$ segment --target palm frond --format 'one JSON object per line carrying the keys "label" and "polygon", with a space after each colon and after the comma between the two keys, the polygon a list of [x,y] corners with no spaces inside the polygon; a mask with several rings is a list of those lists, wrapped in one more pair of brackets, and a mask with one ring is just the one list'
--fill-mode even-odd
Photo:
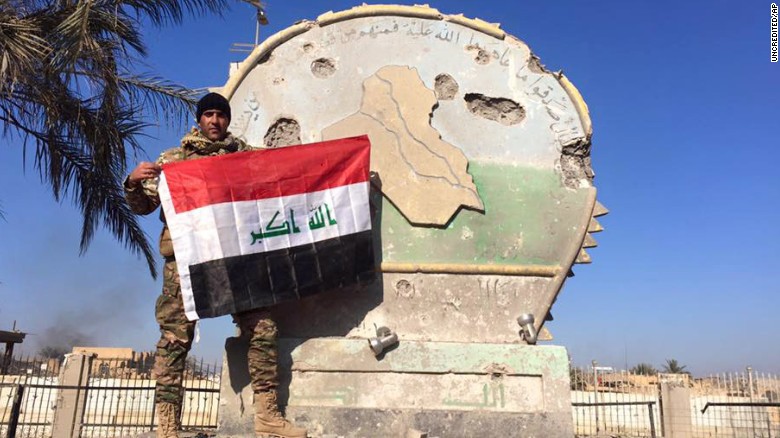
{"label": "palm frond", "polygon": [[[130,211],[124,199],[122,184],[124,173],[124,166],[116,165],[106,170],[96,171],[91,157],[70,143],[68,139],[53,132],[38,132],[19,126],[20,130],[37,146],[35,165],[43,179],[48,181],[50,185],[55,184],[52,178],[56,175],[57,184],[65,190],[56,194],[58,199],[72,188],[78,195],[73,197],[74,202],[81,211],[83,218],[80,245],[80,250],[82,254],[86,251],[99,225],[104,226],[131,252],[144,258],[153,277],[157,275],[155,255],[148,238],[140,226],[135,215]],[[126,134],[135,135],[144,127],[140,124],[128,121],[125,128]],[[0,113],[0,122],[13,123],[15,122]]]}
{"label": "palm frond", "polygon": [[78,149],[61,145],[58,151],[63,160],[62,164],[67,168],[66,172],[78,180],[78,184],[81,189],[76,203],[80,209],[84,219],[82,225],[80,244],[80,250],[82,254],[87,250],[100,224],[106,228],[133,253],[144,257],[146,261],[152,276],[157,276],[155,255],[147,236],[140,226],[136,217],[126,204],[122,187],[122,181],[124,177],[124,169],[119,167],[112,169],[107,173],[94,171],[90,166],[90,158],[82,154]]}
{"label": "palm frond", "polygon": [[48,54],[49,50],[45,40],[40,36],[40,30],[34,20],[24,17],[18,17],[4,4],[0,9],[0,93],[23,80],[24,75],[40,67],[40,61]]}
{"label": "palm frond", "polygon": [[23,142],[25,160],[32,149],[32,165],[57,201],[72,199],[83,215],[80,250],[85,252],[99,227],[105,228],[130,251],[146,258],[151,274],[155,276],[154,257],[149,241],[124,201],[122,183],[129,155],[136,155],[142,150],[141,139],[152,121],[163,120],[172,127],[182,123],[195,102],[196,92],[150,74],[134,74],[146,52],[139,24],[145,20],[157,26],[181,22],[187,15],[220,14],[228,5],[227,0],[38,0],[18,1],[0,0],[0,131],[4,137],[19,137]]}
{"label": "palm frond", "polygon": [[184,1],[170,0],[115,0],[115,3],[126,7],[137,12],[141,16],[149,18],[152,23],[157,26],[161,26],[181,23],[186,15],[196,16],[206,14],[213,14],[220,15],[229,8],[230,3],[225,0],[188,0]]}
{"label": "palm frond", "polygon": [[128,75],[119,77],[119,84],[123,92],[132,97],[134,101],[139,103],[143,106],[152,110],[152,117],[156,119],[162,118],[168,125],[189,116],[194,108],[199,93],[156,76],[148,75]]}
{"label": "palm frond", "polygon": [[99,48],[95,47],[96,42],[90,33],[90,15],[92,10],[93,2],[92,0],[77,2],[72,10],[63,10],[64,15],[61,19],[60,23],[54,27],[52,34],[54,38],[54,57],[51,62],[57,65],[65,65],[70,64],[82,56],[82,51],[87,50],[94,53],[100,53]]}

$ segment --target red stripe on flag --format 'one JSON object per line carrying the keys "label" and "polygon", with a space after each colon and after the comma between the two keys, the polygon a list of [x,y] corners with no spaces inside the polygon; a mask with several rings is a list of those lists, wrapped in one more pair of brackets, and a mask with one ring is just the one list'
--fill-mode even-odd
{"label": "red stripe on flag", "polygon": [[370,143],[367,135],[310,144],[273,149],[267,149],[171,163],[163,165],[166,180],[176,213],[181,213],[205,206],[227,202],[257,200],[325,190],[330,188],[368,181],[369,175]]}

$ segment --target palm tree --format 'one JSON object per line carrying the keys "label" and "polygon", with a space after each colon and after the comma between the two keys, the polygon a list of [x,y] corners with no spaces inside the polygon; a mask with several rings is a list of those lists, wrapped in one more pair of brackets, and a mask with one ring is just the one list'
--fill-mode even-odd
{"label": "palm tree", "polygon": [[659,372],[650,364],[646,363],[640,363],[635,366],[629,370],[630,373],[640,375],[645,375],[650,376],[655,375]]}
{"label": "palm tree", "polygon": [[690,374],[690,372],[686,370],[686,366],[681,364],[675,359],[667,359],[665,364],[663,367],[663,372],[671,374]]}
{"label": "palm tree", "polygon": [[145,20],[156,26],[182,22],[186,14],[218,13],[228,6],[226,0],[0,0],[0,124],[5,140],[18,140],[23,144],[25,160],[30,159],[42,182],[47,185],[58,203],[69,197],[79,209],[83,217],[80,246],[81,254],[85,251],[99,226],[105,227],[131,252],[145,257],[152,276],[156,276],[154,255],[148,239],[124,201],[122,187],[128,157],[142,151],[139,140],[150,120],[161,118],[173,126],[183,121],[195,98],[195,92],[152,75],[135,72],[146,51],[140,28],[141,22]]}

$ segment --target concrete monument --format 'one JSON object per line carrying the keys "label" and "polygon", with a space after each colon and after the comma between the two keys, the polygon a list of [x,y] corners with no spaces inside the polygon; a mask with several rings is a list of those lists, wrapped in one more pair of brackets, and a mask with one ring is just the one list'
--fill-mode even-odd
{"label": "concrete monument", "polygon": [[[582,96],[563,74],[547,71],[524,43],[489,22],[441,13],[426,6],[372,6],[323,14],[314,21],[303,21],[263,41],[233,73],[220,91],[230,99],[234,117],[232,131],[251,144],[278,147],[363,134],[370,135],[375,238],[380,280],[365,289],[336,291],[275,307],[280,327],[280,360],[287,379],[282,392],[288,417],[315,436],[396,437],[420,432],[418,436],[572,436],[567,354],[563,347],[530,345],[550,337],[543,324],[574,263],[590,263],[585,248],[595,246],[591,233],[602,230],[595,218],[607,212],[597,201],[590,161],[591,122]],[[250,391],[239,340],[229,339],[220,413],[220,436],[244,436],[251,428]],[[382,335],[392,334],[400,341],[382,352],[380,343],[368,344],[381,327]]]}

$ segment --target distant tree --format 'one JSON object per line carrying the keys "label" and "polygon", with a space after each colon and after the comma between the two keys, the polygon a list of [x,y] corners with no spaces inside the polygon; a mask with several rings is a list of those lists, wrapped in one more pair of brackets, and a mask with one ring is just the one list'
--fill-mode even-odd
{"label": "distant tree", "polygon": [[632,374],[652,376],[658,373],[657,369],[650,364],[646,363],[639,363],[629,370]]}
{"label": "distant tree", "polygon": [[681,364],[675,359],[667,359],[662,369],[664,373],[675,374],[686,374],[690,375],[690,372],[686,370],[686,366]]}

